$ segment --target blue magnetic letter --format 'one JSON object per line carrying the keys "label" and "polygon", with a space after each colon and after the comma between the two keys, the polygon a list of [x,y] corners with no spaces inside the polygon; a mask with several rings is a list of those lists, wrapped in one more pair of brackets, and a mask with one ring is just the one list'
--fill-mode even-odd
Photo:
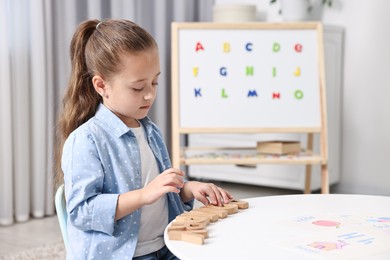
{"label": "blue magnetic letter", "polygon": [[194,89],[195,93],[195,97],[199,97],[197,96],[202,97],[201,90],[201,88],[197,88],[199,89]]}
{"label": "blue magnetic letter", "polygon": [[221,76],[226,76],[227,75],[227,71],[226,67],[222,67],[221,66],[220,71]]}
{"label": "blue magnetic letter", "polygon": [[248,93],[247,97],[257,96],[256,97],[258,96],[256,90],[249,90]]}
{"label": "blue magnetic letter", "polygon": [[253,44],[252,43],[248,43],[245,45],[245,49],[249,52],[253,50],[252,48]]}

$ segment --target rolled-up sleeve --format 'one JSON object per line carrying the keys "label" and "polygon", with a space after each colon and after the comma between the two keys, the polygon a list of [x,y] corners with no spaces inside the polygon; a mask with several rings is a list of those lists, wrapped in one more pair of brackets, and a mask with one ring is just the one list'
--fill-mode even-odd
{"label": "rolled-up sleeve", "polygon": [[99,156],[95,141],[87,132],[80,131],[76,134],[71,134],[64,145],[62,160],[62,167],[64,174],[67,208],[69,219],[72,225],[81,230],[86,231],[92,230],[102,232],[111,235],[113,234],[115,225],[115,217],[117,204],[118,194],[103,193],[104,177],[104,170],[99,158]]}

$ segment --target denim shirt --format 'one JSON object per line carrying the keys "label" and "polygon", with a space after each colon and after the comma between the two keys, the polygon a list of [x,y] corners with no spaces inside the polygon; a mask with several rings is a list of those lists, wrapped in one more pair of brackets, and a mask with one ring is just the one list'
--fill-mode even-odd
{"label": "denim shirt", "polygon": [[[141,162],[139,149],[136,138],[130,129],[113,113],[100,103],[95,116],[71,133],[64,145],[62,159],[62,167],[64,174],[66,204],[68,216],[67,227],[69,246],[67,250],[67,259],[132,259],[137,242],[140,220],[141,208],[115,222],[116,207],[119,194],[142,188]],[[160,129],[147,117],[140,121],[144,127],[150,147],[157,161],[160,173],[172,166],[169,157]],[[191,210],[194,201],[184,204],[177,193],[167,193],[169,221],[171,221],[185,210]]]}

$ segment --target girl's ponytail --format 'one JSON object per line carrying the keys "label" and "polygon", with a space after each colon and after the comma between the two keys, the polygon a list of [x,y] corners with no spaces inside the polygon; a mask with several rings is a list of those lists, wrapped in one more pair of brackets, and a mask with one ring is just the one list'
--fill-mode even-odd
{"label": "girl's ponytail", "polygon": [[62,149],[65,141],[69,134],[82,124],[92,117],[95,113],[101,98],[95,90],[92,83],[92,77],[87,66],[85,52],[86,46],[90,37],[96,30],[96,25],[100,22],[97,20],[91,20],[83,23],[79,26],[71,41],[70,48],[71,65],[72,67],[69,81],[63,100],[63,109],[60,115],[57,128],[56,159],[56,164],[55,181],[57,185],[63,182],[63,174],[61,168],[61,163]]}

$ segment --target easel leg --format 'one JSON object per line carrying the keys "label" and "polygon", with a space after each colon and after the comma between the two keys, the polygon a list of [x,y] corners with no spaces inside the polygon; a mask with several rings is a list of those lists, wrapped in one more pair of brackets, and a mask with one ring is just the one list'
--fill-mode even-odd
{"label": "easel leg", "polygon": [[[307,164],[305,168],[305,188],[304,193],[306,194],[310,194],[311,192],[311,181],[312,169],[312,165],[308,164]],[[309,133],[307,136],[307,151],[312,151],[313,149],[314,135],[313,133]]]}
{"label": "easel leg", "polygon": [[310,194],[311,192],[311,183],[312,169],[312,165],[306,165],[305,174],[305,185],[304,194]]}
{"label": "easel leg", "polygon": [[321,168],[321,185],[322,185],[321,189],[321,193],[324,194],[329,194],[329,177],[327,165],[322,165]]}

